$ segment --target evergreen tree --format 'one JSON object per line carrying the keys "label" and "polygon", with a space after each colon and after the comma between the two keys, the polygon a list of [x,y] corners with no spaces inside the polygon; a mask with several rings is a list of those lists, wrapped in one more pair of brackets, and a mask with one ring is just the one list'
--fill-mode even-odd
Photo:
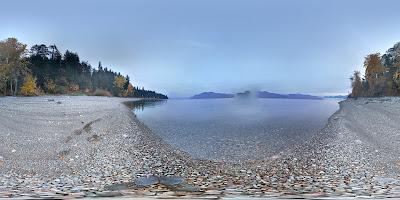
{"label": "evergreen tree", "polygon": [[[81,92],[89,95],[98,94],[132,97],[153,98],[168,98],[153,91],[148,91],[143,88],[141,90],[135,89],[130,82],[130,77],[121,75],[121,73],[112,71],[111,68],[103,67],[100,61],[96,70],[87,62],[81,60],[78,54],[68,50],[62,55],[56,45],[47,46],[43,44],[32,46],[26,57],[25,56],[26,45],[19,43],[14,37],[0,42],[0,93],[6,95],[16,95],[18,90],[21,89],[20,93],[23,95],[33,95],[33,89],[36,95],[37,90],[41,90],[45,93],[54,94],[66,94],[76,92]],[[18,83],[21,80],[25,80],[23,87],[19,88]],[[31,73],[24,78],[24,75],[29,72]]]}

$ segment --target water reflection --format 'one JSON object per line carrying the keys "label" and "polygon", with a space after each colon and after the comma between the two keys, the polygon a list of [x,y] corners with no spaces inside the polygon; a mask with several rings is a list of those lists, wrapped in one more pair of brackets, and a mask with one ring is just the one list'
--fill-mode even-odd
{"label": "water reflection", "polygon": [[307,140],[323,127],[330,115],[339,108],[337,100],[312,100],[290,99],[242,99],[238,99],[177,100],[155,101],[143,101],[131,103],[133,110],[138,118],[164,140],[177,148],[187,152],[197,158],[219,160],[247,160],[267,158]]}
{"label": "water reflection", "polygon": [[134,111],[143,111],[145,107],[153,107],[164,104],[168,100],[152,99],[142,99],[144,100],[134,101],[130,101],[124,102],[124,104]]}

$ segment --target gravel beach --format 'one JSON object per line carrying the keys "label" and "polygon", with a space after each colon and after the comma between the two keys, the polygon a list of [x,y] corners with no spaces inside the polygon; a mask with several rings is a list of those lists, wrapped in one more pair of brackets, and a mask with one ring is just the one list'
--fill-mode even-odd
{"label": "gravel beach", "polygon": [[215,198],[243,195],[254,197],[311,198],[344,197],[348,198],[365,197],[400,197],[399,167],[400,163],[400,98],[363,98],[341,101],[341,108],[329,120],[326,126],[308,142],[299,146],[295,146],[268,159],[243,162],[219,162],[193,159],[185,153],[175,149],[164,142],[136,118],[129,108],[122,103],[136,99],[97,97],[49,97],[12,97],[0,98],[0,198],[51,198],[107,197],[124,196],[154,198],[169,198],[173,197],[188,198],[200,197]]}

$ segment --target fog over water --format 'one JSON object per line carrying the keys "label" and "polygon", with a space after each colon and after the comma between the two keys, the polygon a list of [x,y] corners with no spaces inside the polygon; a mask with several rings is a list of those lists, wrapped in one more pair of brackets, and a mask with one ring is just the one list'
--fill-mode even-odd
{"label": "fog over water", "polygon": [[134,111],[138,118],[166,141],[179,149],[186,151],[194,157],[199,158],[218,160],[246,160],[267,158],[288,148],[305,141],[323,127],[331,115],[339,108],[338,100],[311,100],[289,99],[239,99],[206,99],[193,100],[189,99],[179,100],[170,100],[140,104]]}

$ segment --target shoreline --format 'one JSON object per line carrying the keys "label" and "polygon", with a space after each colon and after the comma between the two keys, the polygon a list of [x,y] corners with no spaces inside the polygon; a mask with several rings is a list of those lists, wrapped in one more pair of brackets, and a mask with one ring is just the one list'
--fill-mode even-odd
{"label": "shoreline", "polygon": [[[17,197],[22,194],[35,196],[52,195],[59,198],[102,196],[118,196],[123,195],[137,197],[194,197],[198,195],[212,197],[226,197],[240,195],[266,197],[306,197],[304,198],[331,196],[360,196],[372,194],[377,195],[394,195],[388,189],[387,194],[382,193],[386,186],[397,188],[398,181],[386,178],[374,180],[376,172],[370,172],[371,166],[367,166],[368,159],[357,161],[359,150],[364,150],[363,146],[354,142],[354,133],[347,131],[346,118],[354,105],[367,105],[364,101],[376,101],[372,99],[362,100],[347,100],[340,102],[340,108],[329,118],[325,127],[306,144],[292,148],[269,159],[238,163],[219,162],[193,159],[186,153],[176,149],[164,141],[136,118],[131,110],[122,103],[128,99],[115,98],[49,96],[45,97],[32,97],[34,105],[52,105],[55,109],[49,109],[52,115],[33,120],[25,119],[24,123],[37,123],[42,119],[52,119],[56,122],[66,123],[63,114],[73,120],[83,115],[84,123],[80,119],[67,125],[76,129],[72,132],[60,133],[65,135],[52,136],[65,142],[68,136],[74,136],[67,142],[72,144],[64,158],[57,160],[52,152],[49,157],[37,160],[49,164],[42,175],[25,175],[15,170],[20,168],[22,160],[9,157],[20,150],[0,147],[1,164],[0,169],[0,197]],[[138,177],[148,177],[149,175],[183,177],[186,188],[164,187],[157,184],[149,185],[145,188],[131,186]],[[21,106],[32,102],[25,102],[19,98],[7,98],[22,102],[14,104],[0,99],[0,116],[11,115],[37,116],[32,110],[40,113],[47,108],[36,109]],[[52,165],[56,165],[58,170],[63,172],[58,176],[50,175]],[[79,104],[88,110],[89,114],[84,114],[85,109],[78,111],[69,110]],[[9,127],[5,130],[12,130],[12,120],[5,124],[0,122],[0,127]],[[28,165],[34,169],[43,170],[32,161]],[[56,145],[50,145],[47,151],[58,149]],[[373,185],[376,189],[363,188],[363,185]],[[57,130],[64,131],[68,128],[55,129],[50,127],[50,132]],[[11,141],[12,144],[25,143],[27,141]],[[20,164],[12,167],[6,166],[11,163]],[[363,176],[359,182],[352,179]],[[28,186],[36,190],[25,190]],[[400,99],[389,98],[393,101],[400,101]],[[382,180],[390,183],[381,185]],[[51,176],[43,179],[43,174]],[[54,113],[60,110],[67,113]],[[66,187],[69,186],[69,191],[63,191]],[[75,142],[80,148],[74,148]],[[354,145],[348,142],[349,137]],[[18,136],[26,139],[24,135]],[[62,104],[57,104],[59,99]]]}

